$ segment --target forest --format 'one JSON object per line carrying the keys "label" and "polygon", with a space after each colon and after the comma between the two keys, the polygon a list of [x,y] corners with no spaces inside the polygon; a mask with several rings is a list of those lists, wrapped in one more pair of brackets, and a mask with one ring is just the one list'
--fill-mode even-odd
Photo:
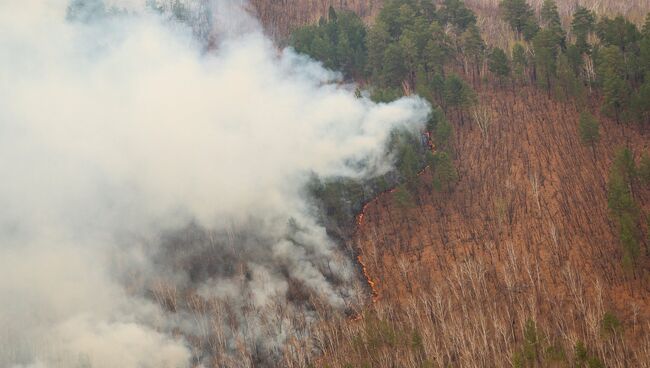
{"label": "forest", "polygon": [[[648,209],[650,155],[647,136],[650,123],[650,13],[638,24],[621,15],[601,14],[582,6],[575,6],[569,17],[561,16],[555,0],[544,0],[537,9],[524,0],[505,0],[498,3],[498,19],[510,29],[504,38],[485,33],[475,12],[459,0],[430,1],[388,0],[370,23],[352,12],[331,7],[316,23],[296,28],[288,39],[290,46],[341,72],[377,102],[388,102],[412,93],[426,98],[434,107],[425,134],[432,140],[432,150],[423,151],[417,139],[403,140],[396,158],[399,184],[363,209],[356,242],[373,301],[371,310],[363,312],[362,327],[330,327],[331,339],[342,334],[347,340],[326,350],[323,366],[396,366],[430,367],[443,366],[584,367],[646,366],[648,358],[648,325],[637,327],[641,315],[647,316],[650,213]],[[587,231],[582,235],[569,236],[575,243],[590,242],[599,256],[586,256],[592,251],[543,249],[559,245],[558,225],[536,224],[547,216],[520,214],[511,191],[523,184],[516,183],[509,188],[495,188],[492,183],[469,183],[481,166],[515,165],[509,155],[535,143],[520,141],[536,129],[546,152],[528,160],[540,160],[540,168],[527,167],[523,185],[532,191],[532,205],[542,212],[549,195],[569,196],[559,202],[569,223],[561,231]],[[509,235],[488,235],[507,242],[490,251],[476,237],[483,231],[468,228],[493,222],[490,206],[478,208],[468,197],[482,187],[485,192]],[[604,217],[593,221],[612,230],[610,256],[605,255],[592,226],[584,227],[572,211],[596,211]],[[568,160],[561,154],[582,156],[557,185],[567,192],[543,192],[555,170],[564,170],[555,160]],[[622,285],[637,298],[631,315],[619,301],[602,297]],[[598,276],[590,281],[588,258],[612,271],[604,293]],[[486,305],[499,290],[506,290],[511,303],[523,303],[513,310]],[[513,228],[541,226],[543,239],[530,239]],[[587,182],[572,179],[585,164],[591,172]],[[509,127],[517,118],[531,120],[523,130]],[[347,192],[333,188],[330,194],[347,201]],[[536,288],[534,292],[513,290],[513,285]],[[488,157],[472,158],[478,146]],[[464,232],[452,246],[453,231]],[[470,294],[457,294],[465,282]],[[588,199],[569,198],[591,191]],[[406,291],[393,289],[383,283],[402,286]],[[493,260],[501,251],[508,260]],[[491,146],[498,143],[509,146],[501,149]],[[573,252],[584,260],[571,260]],[[450,221],[444,225],[432,225],[437,221]],[[574,277],[581,279],[578,292]],[[480,216],[485,223],[467,217]],[[547,110],[532,107],[542,103]],[[555,223],[556,214],[546,220]]]}
{"label": "forest", "polygon": [[375,367],[650,368],[650,3],[646,0],[52,0],[0,1],[0,163],[4,176],[0,187],[0,367],[17,368],[366,368]]}

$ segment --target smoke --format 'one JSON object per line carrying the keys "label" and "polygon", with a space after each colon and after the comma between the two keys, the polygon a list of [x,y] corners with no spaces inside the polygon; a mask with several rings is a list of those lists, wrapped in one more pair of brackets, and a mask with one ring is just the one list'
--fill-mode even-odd
{"label": "smoke", "polygon": [[[355,97],[352,86],[338,83],[341,76],[288,49],[278,51],[236,1],[221,0],[201,5],[210,15],[200,27],[209,27],[209,36],[174,20],[165,4],[156,12],[137,0],[88,1],[102,6],[80,15],[71,15],[66,1],[0,1],[0,158],[0,363],[2,367],[121,367],[251,366],[281,357],[288,339],[302,340],[307,351],[311,323],[327,313],[341,313],[356,300],[354,266],[328,235],[305,198],[304,187],[310,175],[368,177],[386,172],[392,165],[383,148],[392,128],[420,129],[430,109],[426,102],[413,96],[386,105]],[[198,7],[187,3],[187,10],[195,15]]]}

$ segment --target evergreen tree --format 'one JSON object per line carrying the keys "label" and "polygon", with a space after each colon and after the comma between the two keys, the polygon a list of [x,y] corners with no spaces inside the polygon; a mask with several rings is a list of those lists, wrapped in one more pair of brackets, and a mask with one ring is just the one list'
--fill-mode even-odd
{"label": "evergreen tree", "polygon": [[513,63],[513,70],[515,74],[518,78],[523,80],[526,69],[528,65],[528,59],[526,55],[526,52],[524,48],[520,43],[516,43],[513,48],[512,52],[513,56],[512,65]]}
{"label": "evergreen tree", "polygon": [[509,61],[507,56],[505,52],[501,49],[497,47],[492,50],[489,57],[488,67],[490,71],[496,75],[499,79],[499,81],[503,81],[505,78],[509,77],[511,70]]}
{"label": "evergreen tree", "polygon": [[386,87],[395,87],[399,88],[404,80],[407,72],[405,64],[404,65],[403,51],[399,43],[391,43],[385,50],[382,74],[381,79]]}
{"label": "evergreen tree", "polygon": [[328,20],[331,22],[336,22],[337,18],[337,14],[333,6],[330,6],[328,9]]}
{"label": "evergreen tree", "polygon": [[594,144],[600,139],[599,124],[597,120],[591,113],[587,112],[583,112],[580,117],[579,124],[579,131],[581,140],[584,144],[589,145],[593,148]]}
{"label": "evergreen tree", "polygon": [[418,48],[414,39],[414,33],[410,31],[404,31],[399,40],[399,46],[402,52],[403,64],[406,75],[409,81],[413,85],[415,81],[415,76],[418,68],[420,64],[420,60]]}
{"label": "evergreen tree", "polygon": [[635,24],[620,16],[618,17],[611,19],[607,17],[602,18],[596,25],[596,33],[601,41],[606,46],[617,46],[625,54],[629,49],[634,47],[634,44],[642,37]]}
{"label": "evergreen tree", "polygon": [[433,160],[433,187],[437,190],[450,192],[453,188],[454,184],[458,181],[458,173],[449,154],[443,151],[435,154]]}
{"label": "evergreen tree", "polygon": [[414,149],[413,144],[409,140],[405,140],[401,145],[400,151],[400,156],[398,162],[398,168],[402,177],[404,178],[407,183],[411,182],[417,178],[418,166],[419,168],[418,156]]}
{"label": "evergreen tree", "polygon": [[465,5],[461,0],[444,0],[443,4],[438,13],[440,21],[444,24],[450,24],[454,26],[458,33],[462,33],[469,27],[476,24],[476,17],[472,11],[468,8]]}
{"label": "evergreen tree", "polygon": [[435,126],[434,135],[433,134],[435,144],[438,150],[447,151],[451,149],[453,133],[453,127],[444,116],[444,113]]}
{"label": "evergreen tree", "polygon": [[535,60],[535,65],[537,72],[538,82],[541,86],[546,87],[550,95],[552,83],[556,73],[558,49],[557,38],[553,31],[545,29],[537,33],[537,34],[533,40],[533,45]]}
{"label": "evergreen tree", "polygon": [[637,209],[633,199],[631,187],[633,178],[635,173],[635,166],[630,149],[624,148],[618,151],[611,168],[608,183],[608,206],[613,216],[618,222],[619,237],[623,253],[622,261],[625,268],[630,270],[633,269],[638,255]]}
{"label": "evergreen tree", "polygon": [[419,7],[421,15],[430,23],[437,19],[437,14],[435,6],[432,0],[419,0]]}
{"label": "evergreen tree", "polygon": [[476,25],[470,25],[461,36],[461,40],[463,52],[463,55],[469,60],[473,67],[472,70],[472,78],[475,82],[480,76],[480,67],[483,60],[485,48],[485,44],[480,34],[480,31]]}
{"label": "evergreen tree", "polygon": [[409,189],[404,185],[400,185],[396,190],[393,195],[394,200],[396,205],[400,208],[405,210],[406,209],[411,208],[415,206],[415,201]]}
{"label": "evergreen tree", "polygon": [[574,14],[571,26],[572,30],[576,37],[576,45],[581,53],[589,53],[591,49],[591,46],[588,42],[589,34],[594,30],[595,24],[595,17],[593,13],[586,8],[581,6],[578,6]]}
{"label": "evergreen tree", "polygon": [[383,71],[384,56],[390,41],[390,36],[386,26],[382,21],[377,21],[369,31],[367,44],[368,56],[368,66],[374,80],[381,80],[381,76]]}
{"label": "evergreen tree", "polygon": [[565,48],[565,36],[564,32],[562,28],[560,16],[557,7],[555,0],[544,0],[541,11],[542,26],[546,29],[550,30],[555,34],[558,44],[563,48]]}
{"label": "evergreen tree", "polygon": [[429,73],[433,73],[444,74],[444,65],[453,58],[454,54],[449,36],[445,33],[440,24],[434,21],[431,24],[429,28],[429,33],[431,36],[428,40],[424,52],[423,57],[425,61],[425,67]]}
{"label": "evergreen tree", "polygon": [[470,86],[465,83],[461,78],[454,74],[451,74],[445,81],[445,101],[448,106],[456,109],[462,122],[464,118],[463,112],[476,103],[476,97],[475,93]]}
{"label": "evergreen tree", "polygon": [[509,23],[512,29],[519,35],[523,35],[526,40],[532,39],[538,28],[537,22],[535,21],[534,12],[530,5],[527,4],[526,0],[503,0],[500,4],[500,8],[504,15],[505,20]]}
{"label": "evergreen tree", "polygon": [[634,95],[631,101],[631,109],[636,119],[642,124],[650,124],[650,73],[646,73],[646,77],[645,81],[634,94]]}
{"label": "evergreen tree", "polygon": [[576,68],[571,62],[569,58],[569,53],[561,53],[558,57],[557,61],[556,76],[557,83],[556,84],[556,93],[559,98],[568,99],[573,99],[579,104],[583,104],[583,86],[575,70]]}
{"label": "evergreen tree", "polygon": [[624,78],[625,74],[625,63],[623,55],[619,48],[613,45],[604,48],[598,52],[598,72],[603,88],[604,101],[602,109],[605,114],[616,119],[617,121],[621,121],[623,114],[628,108],[630,104],[631,94],[630,88]]}

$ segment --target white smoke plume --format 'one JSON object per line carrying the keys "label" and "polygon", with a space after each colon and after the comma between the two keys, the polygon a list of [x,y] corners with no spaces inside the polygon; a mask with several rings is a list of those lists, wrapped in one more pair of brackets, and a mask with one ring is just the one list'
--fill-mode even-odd
{"label": "white smoke plume", "polygon": [[281,354],[286,338],[308,339],[310,321],[324,312],[304,300],[316,296],[324,310],[340,313],[354,300],[354,268],[318,222],[302,193],[310,175],[368,177],[391,169],[383,148],[392,128],[421,129],[430,108],[418,97],[404,98],[390,104],[377,104],[354,95],[353,87],[339,84],[339,75],[287,49],[278,51],[243,9],[239,0],[220,0],[209,3],[211,50],[190,28],[171,19],[166,7],[162,12],[150,10],[151,1],[121,0],[106,1],[105,8],[122,10],[119,14],[71,21],[66,0],[0,1],[0,314],[0,367],[117,367],[262,366]]}

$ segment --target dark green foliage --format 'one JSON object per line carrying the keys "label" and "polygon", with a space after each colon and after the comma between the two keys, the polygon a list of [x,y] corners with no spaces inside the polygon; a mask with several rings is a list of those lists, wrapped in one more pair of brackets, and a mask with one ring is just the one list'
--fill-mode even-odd
{"label": "dark green foliage", "polygon": [[538,82],[541,86],[546,88],[550,91],[551,86],[556,74],[557,58],[559,47],[558,40],[555,33],[547,29],[539,31],[533,40],[533,46],[535,57],[535,65],[537,70]]}
{"label": "dark green foliage", "polygon": [[625,79],[625,60],[622,52],[617,46],[608,46],[598,51],[597,66],[597,71],[603,90],[604,99],[602,109],[605,114],[620,121],[624,113],[630,105],[631,95],[630,88]]}
{"label": "dark green foliage", "polygon": [[521,80],[524,77],[526,69],[528,65],[528,60],[525,49],[520,43],[516,43],[513,47],[512,53],[513,55],[512,62],[514,75]]}
{"label": "dark green foliage", "polygon": [[435,144],[438,150],[448,151],[452,148],[453,127],[445,118],[438,123],[436,127],[433,135]]}
{"label": "dark green foliage", "polygon": [[369,31],[367,40],[368,58],[368,67],[371,74],[376,80],[380,78],[383,67],[383,63],[385,51],[390,41],[390,36],[384,23],[378,21]]}
{"label": "dark green foliage", "polygon": [[480,65],[483,59],[486,46],[480,34],[480,31],[476,25],[470,25],[461,36],[461,42],[463,54],[473,63],[474,67],[472,70],[472,76],[474,80],[480,75]]}
{"label": "dark green foliage", "polygon": [[545,29],[549,30],[554,33],[558,44],[565,48],[565,36],[564,32],[562,28],[560,16],[557,7],[555,0],[544,0],[541,10],[542,25]]}
{"label": "dark green foliage", "polygon": [[405,79],[407,71],[403,56],[403,50],[399,43],[391,43],[386,49],[384,56],[384,64],[381,81],[382,85],[395,87],[399,87]]}
{"label": "dark green foliage", "polygon": [[621,329],[621,324],[617,317],[612,313],[608,311],[603,316],[601,323],[601,333],[604,335],[609,335],[617,333]]}
{"label": "dark green foliage", "polygon": [[410,191],[406,185],[402,185],[397,188],[393,194],[393,198],[396,204],[399,208],[406,209],[411,208],[415,206],[415,201]]}
{"label": "dark green foliage", "polygon": [[458,179],[458,174],[456,169],[450,156],[447,152],[442,151],[437,153],[433,156],[433,187],[437,190],[451,192]]}
{"label": "dark green foliage", "polygon": [[584,144],[592,146],[600,139],[599,126],[599,122],[591,113],[587,112],[583,112],[580,117],[579,126],[579,132],[581,140]]}
{"label": "dark green foliage", "polygon": [[636,213],[629,212],[622,214],[619,218],[619,237],[623,253],[623,257],[622,262],[625,270],[634,270],[639,254],[639,245],[640,235],[637,224],[638,221]]}
{"label": "dark green foliage", "polygon": [[419,168],[421,165],[414,147],[414,143],[408,141],[401,144],[399,155],[398,166],[399,172],[406,182],[412,181],[416,179]]}
{"label": "dark green foliage", "polygon": [[622,260],[624,268],[628,270],[633,270],[636,266],[637,261],[639,254],[639,246],[640,232],[638,229],[638,210],[633,197],[632,190],[632,186],[636,176],[636,168],[632,153],[628,148],[623,148],[618,150],[610,171],[608,186],[608,205],[611,213],[618,225],[619,237],[623,255]]}
{"label": "dark green foliage", "polygon": [[464,2],[457,0],[445,0],[443,3],[441,8],[438,13],[440,21],[444,24],[450,24],[454,26],[459,34],[465,31],[470,26],[476,24],[476,17],[472,11],[465,6]]}
{"label": "dark green foliage", "polygon": [[528,318],[524,327],[524,332],[523,355],[526,360],[531,363],[537,360],[538,356],[538,351],[540,343],[540,339],[537,331],[535,322]]}
{"label": "dark green foliage", "polygon": [[576,38],[576,45],[581,53],[590,53],[591,46],[588,42],[588,37],[595,27],[595,15],[585,7],[578,6],[574,14],[571,26],[572,31]]}
{"label": "dark green foliage", "polygon": [[457,108],[461,110],[464,110],[470,107],[476,103],[476,95],[470,86],[466,83],[456,74],[451,74],[445,81],[445,100],[448,106]]}
{"label": "dark green foliage", "polygon": [[587,361],[588,357],[588,352],[583,342],[582,341],[578,341],[575,346],[574,349],[574,366],[577,367],[583,367],[584,365]]}
{"label": "dark green foliage", "polygon": [[596,25],[596,34],[605,46],[616,46],[623,52],[629,51],[640,38],[641,35],[636,26],[622,16],[618,16],[617,18],[611,19],[607,17],[602,18]]}
{"label": "dark green foliage", "polygon": [[386,103],[391,102],[402,97],[402,93],[401,89],[397,88],[392,88],[388,87],[386,88],[373,88],[372,92],[370,97],[372,101],[377,102]]}
{"label": "dark green foliage", "polygon": [[497,76],[500,81],[510,76],[511,69],[510,68],[510,63],[506,54],[503,50],[497,47],[493,49],[489,56],[488,64],[489,70]]}
{"label": "dark green foliage", "polygon": [[508,22],[511,27],[518,35],[522,35],[527,41],[533,38],[539,28],[534,16],[534,12],[530,5],[527,4],[526,0],[503,0],[500,4],[500,8],[504,15],[504,19]]}
{"label": "dark green foliage", "polygon": [[349,77],[359,77],[364,75],[366,68],[366,28],[360,18],[354,13],[345,11],[338,13],[331,7],[328,20],[324,20],[317,25],[304,26],[294,31],[289,42],[298,52],[304,53],[322,62],[326,67],[343,71]]}
{"label": "dark green foliage", "polygon": [[608,206],[609,208],[615,216],[620,216],[634,209],[634,203],[629,184],[622,173],[614,168],[613,168],[609,175],[608,188]]}
{"label": "dark green foliage", "polygon": [[439,23],[433,21],[429,27],[429,33],[432,37],[427,41],[423,58],[426,69],[431,73],[437,73],[441,74],[444,73],[444,65],[454,57],[454,50],[452,44],[452,42]]}
{"label": "dark green foliage", "polygon": [[[584,93],[583,85],[576,71],[579,67],[574,64],[576,61],[570,59],[570,55],[567,49],[567,53],[563,53],[558,56],[556,74],[556,94],[560,99],[569,100],[573,99],[579,104],[583,104],[583,91]],[[570,48],[575,49],[573,45]]]}
{"label": "dark green foliage", "polygon": [[364,198],[364,191],[361,183],[351,179],[343,178],[334,178],[322,180],[314,176],[310,181],[307,186],[309,194],[321,205],[325,215],[336,223],[342,225],[350,222],[354,213],[354,205],[362,202]]}

